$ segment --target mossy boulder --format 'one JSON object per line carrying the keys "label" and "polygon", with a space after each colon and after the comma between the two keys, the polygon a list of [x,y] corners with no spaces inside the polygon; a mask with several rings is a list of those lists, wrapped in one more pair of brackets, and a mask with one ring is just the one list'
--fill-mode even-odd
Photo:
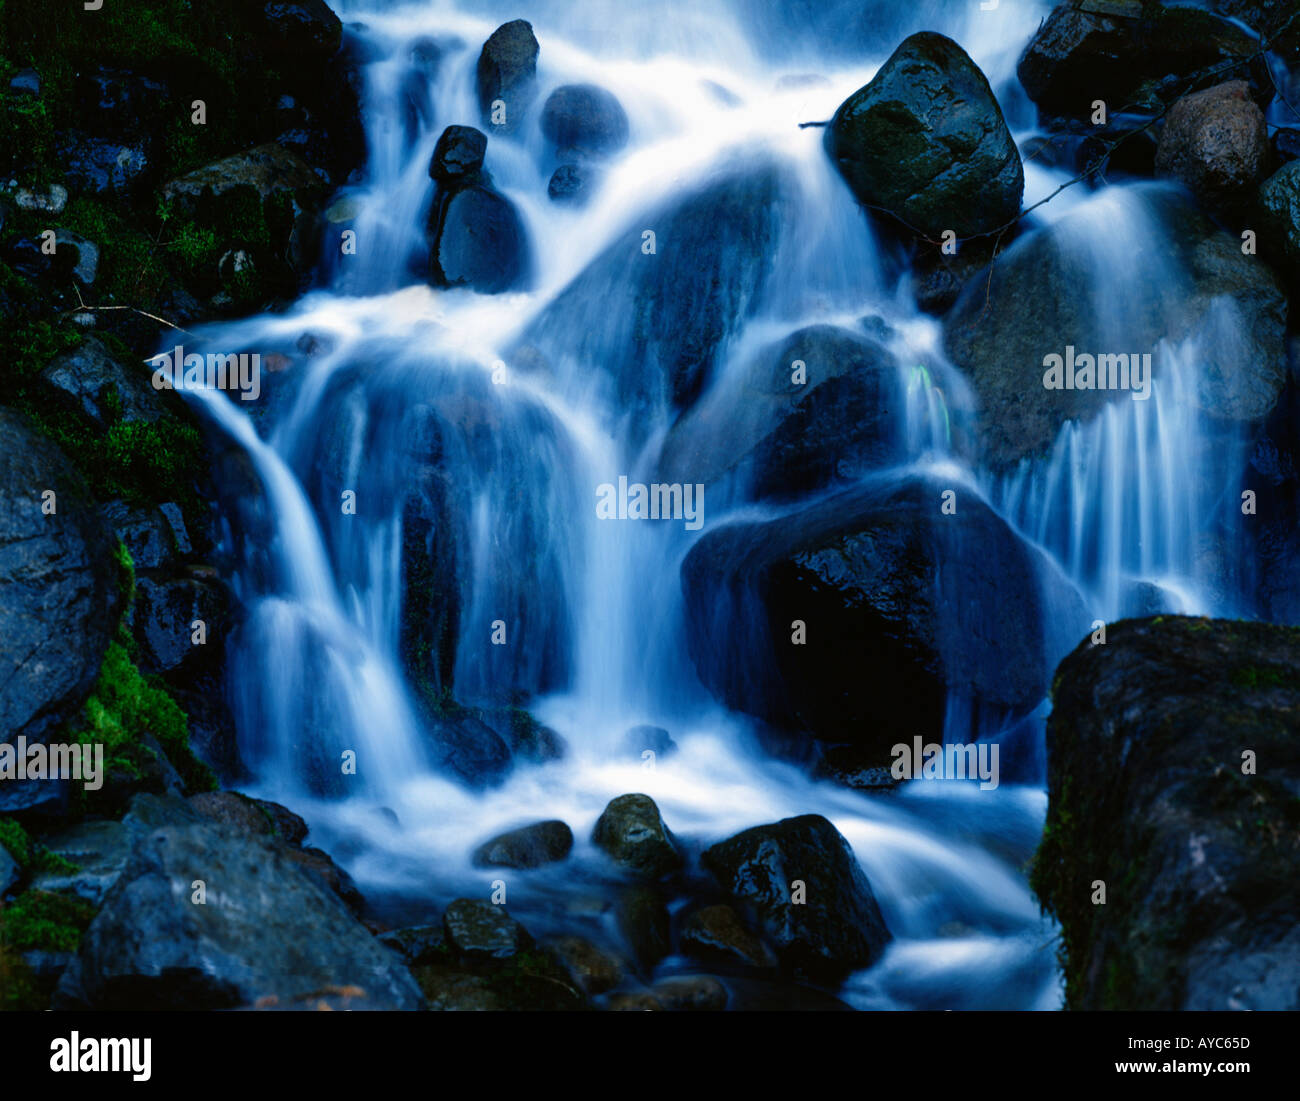
{"label": "mossy boulder", "polygon": [[611,800],[597,821],[592,836],[593,843],[605,852],[622,868],[641,878],[659,879],[681,868],[683,861],[675,840],[665,824],[653,799],[643,794],[626,794]]}
{"label": "mossy boulder", "polygon": [[1105,644],[1084,643],[1063,661],[1056,674],[1048,736],[1048,816],[1031,881],[1045,909],[1059,920],[1067,1003],[1073,1009],[1146,1010],[1294,1010],[1300,1007],[1300,883],[1294,871],[1300,834],[1300,630],[1267,624],[1158,616],[1109,625]]}
{"label": "mossy boulder", "polygon": [[870,82],[841,104],[825,133],[826,150],[860,202],[893,215],[906,226],[927,237],[938,238],[949,229],[961,237],[987,233],[1011,221],[1018,214],[1025,181],[1020,156],[987,79],[961,47],[942,35],[924,31],[905,40]]}

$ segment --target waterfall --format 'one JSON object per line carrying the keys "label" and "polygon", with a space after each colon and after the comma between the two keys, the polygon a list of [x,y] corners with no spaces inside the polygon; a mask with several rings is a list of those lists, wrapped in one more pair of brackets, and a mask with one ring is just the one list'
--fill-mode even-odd
{"label": "waterfall", "polygon": [[[607,165],[588,206],[574,211],[545,198],[552,160],[535,128],[488,142],[485,169],[519,213],[532,247],[526,286],[497,296],[431,289],[422,281],[423,227],[433,198],[427,165],[444,126],[480,124],[473,72],[481,42],[516,11],[511,5],[442,2],[412,6],[346,0],[335,7],[365,45],[366,176],[334,200],[359,242],[356,256],[330,256],[319,288],[282,313],[213,326],[198,334],[208,346],[277,352],[289,359],[255,417],[218,392],[195,396],[210,421],[247,455],[262,497],[225,503],[242,625],[231,646],[239,743],[257,794],[288,799],[372,896],[406,914],[487,885],[467,856],[475,843],[530,817],[564,818],[578,838],[571,876],[589,876],[591,826],[609,798],[631,790],[652,794],[674,831],[694,848],[753,825],[807,812],[826,814],[854,847],[896,941],[876,968],[851,978],[841,995],[862,1008],[1054,1008],[1060,1004],[1051,939],[1020,869],[1042,831],[1041,714],[1029,721],[1026,780],[974,798],[964,785],[910,784],[889,795],[868,795],[819,780],[763,751],[751,721],[720,706],[699,683],[684,642],[681,562],[702,536],[731,521],[779,515],[785,504],[753,500],[748,471],[737,468],[710,485],[699,529],[678,521],[605,523],[596,516],[597,486],[654,479],[691,426],[698,436],[753,414],[744,388],[754,360],[809,325],[832,325],[877,339],[897,363],[894,462],[881,479],[940,474],[991,504],[1043,552],[1045,587],[1078,585],[1106,612],[1121,606],[1120,575],[1196,600],[1189,540],[1213,502],[1192,500],[1161,531],[1142,530],[1142,502],[1191,461],[1179,370],[1196,350],[1172,346],[1153,401],[1065,428],[1050,458],[997,482],[971,468],[964,442],[977,411],[967,384],[943,357],[938,323],[916,314],[891,257],[822,151],[820,130],[797,124],[827,119],[912,30],[939,29],[965,43],[999,92],[1013,80],[1016,54],[1048,4],[917,4],[874,22],[858,3],[766,5],[745,0],[714,6],[538,3],[528,15],[541,42],[539,89],[585,79],[609,88],[628,111],[632,143]],[[627,288],[634,264],[669,261],[674,241],[662,233],[658,258],[638,252],[642,231],[664,225],[690,196],[732,186],[761,195],[752,227],[764,250],[711,360],[691,379],[690,418],[627,351],[640,304]],[[523,705],[567,742],[568,755],[467,786],[436,747],[444,690],[454,683],[456,702],[487,714]],[[511,906],[531,928],[553,923],[563,878],[550,869],[513,884]],[[649,770],[619,754],[623,732],[638,722],[667,727],[680,749]],[[1006,733],[948,700],[950,740]],[[678,333],[640,332],[646,356],[668,362]],[[338,760],[355,753],[356,775],[339,777]],[[1136,454],[1137,505],[1124,503]],[[452,597],[433,605],[428,583]]]}

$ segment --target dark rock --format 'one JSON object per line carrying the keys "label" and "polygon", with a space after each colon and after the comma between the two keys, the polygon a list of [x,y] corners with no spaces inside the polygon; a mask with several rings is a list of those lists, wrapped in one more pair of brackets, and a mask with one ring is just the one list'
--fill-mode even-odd
{"label": "dark rock", "polygon": [[[292,861],[295,851],[200,820],[140,830],[128,864],[81,941],[78,978],[82,996],[90,1007],[102,1009],[184,1009],[301,1004],[317,995],[347,987],[360,988],[368,1008],[413,1009],[422,1006],[421,994],[403,965],[350,915],[338,898]],[[204,879],[207,904],[198,905],[191,901],[194,878]]]}
{"label": "dark rock", "polygon": [[75,868],[42,872],[33,877],[32,889],[78,896],[98,907],[122,874],[131,852],[132,834],[128,824],[111,820],[89,820],[63,829],[42,839],[44,846],[52,853],[70,862]]}
{"label": "dark rock", "polygon": [[1271,141],[1271,147],[1274,163],[1283,164],[1300,158],[1300,129],[1279,127],[1274,131]]}
{"label": "dark rock", "polygon": [[19,71],[9,80],[9,92],[14,95],[28,96],[36,98],[41,98],[41,82],[40,77],[36,70],[28,68]]}
{"label": "dark rock", "polygon": [[430,278],[433,285],[448,287],[464,286],[482,293],[498,293],[519,287],[527,278],[531,261],[525,228],[512,203],[493,189],[479,184],[451,192],[439,191],[429,215]]}
{"label": "dark rock", "polygon": [[[136,583],[136,600],[133,610],[133,633],[141,648],[137,664],[146,673],[173,672],[186,668],[218,662],[223,649],[221,642],[229,615],[230,596],[222,584],[189,578],[158,582],[142,576]],[[200,646],[193,643],[194,621],[202,621],[206,628],[208,641]]]}
{"label": "dark rock", "polygon": [[[833,978],[870,965],[878,958],[891,938],[867,881],[848,844],[831,823],[819,815],[806,815],[747,830],[704,851],[701,861],[727,891],[756,913],[765,934],[783,963],[814,976]],[[802,883],[805,901],[799,905],[793,901],[796,883]]]}
{"label": "dark rock", "polygon": [[505,104],[505,121],[496,126],[497,131],[512,133],[517,130],[536,94],[536,68],[539,46],[530,24],[523,20],[515,20],[498,28],[485,42],[478,60],[476,77],[478,96],[484,122],[492,126],[493,104],[499,100]]}
{"label": "dark rock", "polygon": [[936,239],[948,229],[963,237],[989,232],[1012,220],[1019,211],[1025,181],[1019,154],[986,78],[961,47],[944,36],[925,31],[905,40],[870,82],[842,104],[825,133],[826,150],[862,204],[883,209],[920,234]]}
{"label": "dark rock", "polygon": [[[1038,577],[1045,561],[973,493],[959,492],[954,516],[940,513],[943,486],[916,478],[891,485],[851,489],[770,522],[739,523],[712,529],[689,552],[681,569],[690,653],[703,683],[724,703],[785,731],[804,732],[836,744],[850,738],[888,765],[891,746],[919,735],[941,739],[947,699],[977,700],[991,714],[1024,715],[1038,705],[1048,690],[1047,629],[1077,623],[1075,638],[1086,629],[1088,615],[1077,595],[1060,607],[1050,604]],[[804,643],[794,642],[794,621],[804,623]]]}
{"label": "dark rock", "polygon": [[734,909],[727,904],[716,904],[693,911],[684,921],[680,938],[682,950],[688,954],[702,959],[763,970],[775,968],[777,964],[776,956],[762,940],[748,929]]}
{"label": "dark rock", "polygon": [[531,947],[533,940],[525,929],[504,908],[482,900],[458,899],[451,903],[444,914],[443,923],[447,944],[457,956],[472,961],[504,961]]}
{"label": "dark rock", "polygon": [[[783,211],[785,177],[778,165],[764,160],[742,167],[723,165],[716,176],[679,200],[640,217],[633,230],[615,242],[558,295],[521,338],[520,345],[534,345],[550,361],[569,359],[607,371],[614,401],[633,416],[666,405],[688,406],[709,382],[726,339],[758,309],[773,266],[772,252]],[[644,252],[647,230],[655,234],[655,253]]]}
{"label": "dark rock", "polygon": [[21,881],[22,873],[19,865],[4,846],[0,844],[0,900],[4,897],[7,893]]}
{"label": "dark rock", "polygon": [[591,170],[587,167],[574,164],[561,164],[553,173],[548,184],[548,196],[551,201],[561,204],[581,205],[588,198],[591,180]]}
{"label": "dark rock", "polygon": [[[1061,924],[1067,1004],[1074,1009],[1149,1010],[1294,1010],[1300,1007],[1300,886],[1294,860],[1300,769],[1300,631],[1257,623],[1159,617],[1111,624],[1105,646],[1084,643],[1061,664],[1055,679],[1054,708],[1048,724],[1049,810],[1032,878],[1036,893]],[[1105,905],[1094,905],[1097,880],[1106,884]],[[1259,766],[1248,770],[1246,750]]]}
{"label": "dark rock", "polygon": [[448,187],[457,187],[478,181],[482,170],[487,143],[487,136],[475,128],[466,126],[449,126],[440,134],[429,168],[431,178]]}
{"label": "dark rock", "polygon": [[286,845],[284,852],[287,859],[296,865],[339,898],[355,916],[361,916],[365,906],[364,898],[350,875],[322,850],[309,846],[295,847]]}
{"label": "dark rock", "polygon": [[[906,416],[898,363],[883,346],[851,331],[819,324],[802,330],[755,355],[743,374],[733,372],[675,423],[665,440],[660,475],[667,481],[711,484],[732,470],[741,474],[753,498],[787,498],[806,495],[901,460],[905,443],[900,428]],[[794,381],[794,363],[803,363],[804,382]]]}
{"label": "dark rock", "polygon": [[518,869],[529,869],[564,860],[570,854],[574,839],[571,829],[562,821],[551,820],[540,822],[501,834],[478,847],[473,854],[472,863],[478,867],[506,867]]}
{"label": "dark rock", "polygon": [[1246,65],[1259,48],[1252,35],[1223,18],[1191,8],[1171,8],[1112,0],[1068,0],[1052,10],[1027,47],[1016,70],[1026,91],[1045,116],[1091,119],[1096,101],[1104,101],[1109,112],[1133,109],[1156,115],[1180,96],[1223,80],[1225,63],[1243,62],[1234,75],[1249,76],[1257,96],[1266,103],[1267,74],[1261,63]]}
{"label": "dark rock", "polygon": [[1158,172],[1183,182],[1207,210],[1224,214],[1248,208],[1269,164],[1268,134],[1263,112],[1250,98],[1247,83],[1237,80],[1180,98],[1171,108],[1160,137],[1155,163]]}
{"label": "dark rock", "polygon": [[[1222,232],[1174,190],[1150,187],[1139,192],[1150,231],[1144,240],[1143,268],[1151,277],[1127,279],[1122,292],[1109,285],[1105,304],[1080,291],[1081,271],[1093,262],[1087,251],[1088,222],[1068,215],[1051,227],[1026,236],[999,257],[988,274],[972,281],[946,320],[944,343],[949,356],[971,383],[981,408],[999,413],[980,417],[980,458],[997,471],[1048,451],[1066,420],[1087,420],[1112,401],[1132,399],[1127,390],[1050,390],[1043,387],[1044,355],[1073,346],[1081,352],[1153,352],[1161,339],[1182,340],[1198,332],[1208,336],[1206,355],[1214,360],[1214,369],[1202,372],[1197,399],[1202,408],[1216,416],[1247,423],[1265,417],[1276,402],[1284,377],[1285,296],[1266,266],[1242,253],[1240,240]],[[1214,340],[1215,299],[1223,299],[1239,320],[1241,339]]]}
{"label": "dark rock", "polygon": [[541,124],[543,134],[555,147],[559,158],[603,156],[617,152],[627,144],[629,133],[628,118],[617,98],[605,89],[593,84],[563,85],[553,91],[547,99],[542,111]]}
{"label": "dark rock", "polygon": [[73,192],[98,196],[129,191],[151,168],[152,164],[147,147],[138,140],[121,141],[94,136],[80,131],[69,131],[59,146],[59,158],[64,167],[64,178]]}
{"label": "dark rock", "polygon": [[[6,739],[19,734],[34,738],[75,716],[97,675],[122,599],[114,556],[114,542],[74,468],[52,443],[32,433],[16,413],[0,409],[0,542],[0,588],[5,594],[0,606],[0,731]],[[25,797],[9,790],[15,781],[0,785],[0,802],[31,808],[55,796],[29,788]],[[53,500],[54,513],[47,515],[41,509]]]}
{"label": "dark rock", "polygon": [[624,975],[623,964],[617,957],[605,951],[591,942],[577,936],[564,936],[553,942],[550,946],[575,983],[588,995],[601,994],[619,985]]}
{"label": "dark rock", "polygon": [[655,983],[649,993],[665,1011],[701,1011],[718,1012],[726,1009],[729,996],[724,985],[712,976],[674,976]]}
{"label": "dark rock", "polygon": [[611,800],[597,821],[592,836],[593,843],[604,851],[620,866],[643,878],[658,879],[679,869],[682,865],[682,858],[673,837],[665,824],[653,799],[643,794],[627,794]]}
{"label": "dark rock", "polygon": [[9,779],[0,784],[0,816],[13,817],[21,823],[43,823],[64,819],[67,814],[72,789],[71,782],[64,780],[40,779]]}
{"label": "dark rock", "polygon": [[304,820],[284,806],[269,801],[254,799],[232,791],[200,793],[189,798],[189,804],[204,818],[253,836],[281,840],[290,845],[299,845],[307,836],[308,828]]}
{"label": "dark rock", "polygon": [[430,723],[436,761],[441,768],[451,771],[468,783],[475,786],[490,784],[500,780],[510,768],[510,750],[498,733],[481,720],[468,713],[460,713],[432,719]]}
{"label": "dark rock", "polygon": [[1261,251],[1278,261],[1293,282],[1300,284],[1300,161],[1292,161],[1270,177],[1260,188],[1258,199],[1260,214],[1259,240]]}
{"label": "dark rock", "polygon": [[103,429],[116,420],[155,423],[167,413],[160,392],[152,388],[149,369],[142,364],[133,369],[119,362],[98,338],[87,335],[76,348],[57,357],[41,372],[40,379],[67,408],[87,418]]}
{"label": "dark rock", "polygon": [[446,944],[443,929],[440,925],[436,926],[431,925],[406,928],[383,933],[377,939],[399,955],[408,965],[413,967],[434,962],[440,959],[444,953]]}
{"label": "dark rock", "polygon": [[340,20],[323,0],[297,0],[293,3],[271,2],[263,5],[254,21],[260,47],[270,53],[283,53],[295,58],[308,57],[328,57],[338,51],[342,40],[343,28]]}
{"label": "dark rock", "polygon": [[503,712],[493,711],[485,713],[484,719],[505,741],[515,759],[538,764],[561,759],[565,756],[566,748],[564,741],[558,733],[538,721],[528,713],[516,707]]}
{"label": "dark rock", "polygon": [[622,890],[615,901],[615,919],[619,930],[641,970],[647,974],[671,952],[671,921],[665,902],[658,889],[652,886],[639,886]]}

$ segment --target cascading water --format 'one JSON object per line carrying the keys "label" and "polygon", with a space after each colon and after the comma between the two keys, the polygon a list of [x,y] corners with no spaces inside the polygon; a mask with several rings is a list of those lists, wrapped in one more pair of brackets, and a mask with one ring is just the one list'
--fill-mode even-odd
{"label": "cascading water", "polygon": [[[1049,457],[997,478],[969,469],[953,436],[980,409],[941,353],[937,324],[916,314],[891,262],[805,121],[827,119],[911,30],[938,29],[962,42],[1002,92],[1022,45],[1048,4],[917,4],[872,26],[855,4],[809,5],[778,18],[764,5],[537,4],[528,15],[542,43],[538,88],[587,79],[610,89],[628,109],[632,144],[606,167],[588,206],[575,212],[545,199],[552,160],[535,127],[488,143],[486,169],[519,211],[532,247],[528,290],[492,296],[428,289],[419,276],[432,189],[426,168],[444,126],[480,122],[472,72],[481,42],[516,11],[497,4],[390,7],[374,1],[340,7],[365,47],[367,175],[347,196],[358,252],[331,260],[327,284],[284,313],[216,327],[201,334],[213,347],[284,350],[298,365],[270,384],[269,409],[254,420],[219,393],[199,397],[217,426],[245,450],[261,484],[262,504],[232,507],[231,550],[245,623],[232,646],[239,744],[258,794],[289,799],[376,900],[420,918],[455,895],[485,893],[494,874],[469,867],[473,845],[530,817],[563,818],[579,839],[572,861],[511,880],[510,908],[535,933],[565,927],[574,890],[599,878],[599,857],[584,839],[610,797],[645,790],[691,851],[750,826],[805,812],[827,815],[855,849],[895,940],[878,965],[849,979],[841,995],[860,1008],[1056,1008],[1053,929],[1042,921],[1022,871],[1042,828],[1041,715],[1031,722],[1031,781],[979,792],[973,785],[915,783],[875,796],[818,781],[762,751],[749,721],[720,707],[698,682],[685,645],[680,565],[698,538],[733,520],[771,515],[784,506],[754,502],[746,469],[711,483],[700,523],[606,523],[597,518],[592,489],[619,479],[652,481],[689,428],[703,448],[734,419],[753,415],[745,370],[760,352],[812,323],[856,327],[873,317],[898,364],[897,466],[872,478],[939,475],[984,499],[1044,551],[1043,587],[1081,590],[1099,619],[1147,604],[1215,611],[1195,540],[1221,501],[1225,479],[1189,477],[1189,469],[1232,471],[1240,466],[1213,449],[1192,394],[1207,331],[1162,346],[1152,400],[1111,404],[1093,422],[1066,425]],[[683,195],[734,177],[761,181],[755,234],[774,261],[739,308],[679,425],[674,396],[624,366],[639,304],[613,272],[668,259],[639,253],[641,230],[664,223]],[[521,701],[568,742],[565,758],[515,769],[486,791],[459,782],[466,761],[428,742],[427,698],[453,685],[459,704],[504,709]],[[1078,252],[1081,285],[1095,291],[1100,322],[1123,337],[1128,296],[1107,277],[1118,273],[1134,285],[1167,276],[1132,260],[1146,207],[1141,189],[1110,189],[1093,199],[1042,208]],[[665,726],[681,748],[649,770],[619,754],[622,733],[638,722]],[[950,699],[948,740],[1000,736]],[[422,647],[455,656],[414,684],[411,655]],[[1046,642],[1050,664],[1084,634],[1073,620]],[[670,357],[677,333],[639,334],[651,356]],[[455,587],[454,615],[429,602],[428,584]],[[1064,179],[1043,169],[1030,188],[1045,193]],[[337,760],[355,751],[357,776],[337,778]],[[1004,105],[1014,126],[1024,106],[1008,89]],[[626,245],[626,268],[597,266]],[[491,644],[498,623],[513,645]]]}

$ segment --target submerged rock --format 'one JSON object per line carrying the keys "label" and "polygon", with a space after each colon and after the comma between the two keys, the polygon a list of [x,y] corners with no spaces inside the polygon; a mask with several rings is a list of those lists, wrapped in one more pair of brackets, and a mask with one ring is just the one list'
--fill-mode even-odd
{"label": "submerged rock", "polygon": [[487,136],[473,127],[453,125],[446,128],[438,139],[429,168],[430,177],[447,187],[458,187],[478,180],[482,169],[487,145]]}
{"label": "submerged rock", "polygon": [[604,851],[620,866],[646,879],[658,879],[682,867],[682,857],[652,798],[642,794],[627,794],[611,800],[596,823],[592,837],[593,843]]}
{"label": "submerged rock", "polygon": [[[1059,666],[1048,730],[1049,815],[1031,880],[1039,897],[1062,925],[1067,1005],[1075,1009],[1144,1010],[1295,1010],[1300,1008],[1300,881],[1295,874],[1296,799],[1300,778],[1300,630],[1255,623],[1161,616],[1111,625],[1105,645],[1083,644]],[[1095,905],[1099,882],[1105,886],[1105,905]]]}
{"label": "submerged rock", "polygon": [[549,199],[557,204],[578,205],[586,201],[590,190],[590,169],[576,164],[563,164],[556,168],[549,181],[547,190]]}
{"label": "submerged rock", "polygon": [[1018,214],[1025,181],[1020,156],[986,78],[961,47],[942,35],[925,31],[904,41],[870,82],[841,105],[824,134],[827,152],[861,203],[883,209],[920,234],[936,239],[949,229],[962,237],[989,232],[1007,223]]}
{"label": "submerged rock", "polygon": [[783,963],[817,978],[832,979],[870,965],[881,955],[891,938],[866,878],[848,844],[831,823],[819,815],[805,815],[750,829],[703,851],[701,862],[731,895],[755,912],[765,934]]}

